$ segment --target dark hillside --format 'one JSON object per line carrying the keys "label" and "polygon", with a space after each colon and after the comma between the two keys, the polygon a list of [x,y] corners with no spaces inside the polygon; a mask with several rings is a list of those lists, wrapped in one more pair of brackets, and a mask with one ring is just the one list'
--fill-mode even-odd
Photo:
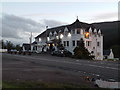
{"label": "dark hillside", "polygon": [[120,21],[116,21],[112,22],[105,22],[97,23],[93,23],[93,25],[97,28],[101,29],[102,32],[104,36],[104,49],[107,49],[111,47],[112,46],[116,45],[120,45],[119,40],[120,42],[119,38],[120,32]]}

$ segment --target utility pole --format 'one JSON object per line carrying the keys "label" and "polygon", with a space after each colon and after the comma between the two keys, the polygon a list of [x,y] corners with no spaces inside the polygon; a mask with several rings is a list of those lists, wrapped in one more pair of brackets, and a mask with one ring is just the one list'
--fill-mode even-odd
{"label": "utility pole", "polygon": [[46,45],[47,43],[47,32],[48,26],[46,26]]}
{"label": "utility pole", "polygon": [[29,39],[30,39],[30,44],[32,44],[32,31]]}
{"label": "utility pole", "polygon": [[32,31],[29,39],[30,39],[30,49],[32,52],[32,44],[31,46],[32,42]]}

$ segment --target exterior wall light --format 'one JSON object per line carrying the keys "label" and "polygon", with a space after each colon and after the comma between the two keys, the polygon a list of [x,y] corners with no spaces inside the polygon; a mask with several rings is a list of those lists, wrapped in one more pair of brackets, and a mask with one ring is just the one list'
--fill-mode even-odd
{"label": "exterior wall light", "polygon": [[89,32],[86,32],[85,34],[85,38],[89,38]]}
{"label": "exterior wall light", "polygon": [[56,36],[57,39],[60,37]]}
{"label": "exterior wall light", "polygon": [[48,36],[47,38],[48,42],[50,39]]}
{"label": "exterior wall light", "polygon": [[71,33],[68,33],[68,37],[71,37]]}
{"label": "exterior wall light", "polygon": [[60,36],[61,40],[63,38],[63,34],[61,34]]}
{"label": "exterior wall light", "polygon": [[39,41],[41,41],[41,38],[39,38]]}
{"label": "exterior wall light", "polygon": [[50,44],[47,45],[50,46]]}
{"label": "exterior wall light", "polygon": [[53,43],[52,46],[55,46]]}

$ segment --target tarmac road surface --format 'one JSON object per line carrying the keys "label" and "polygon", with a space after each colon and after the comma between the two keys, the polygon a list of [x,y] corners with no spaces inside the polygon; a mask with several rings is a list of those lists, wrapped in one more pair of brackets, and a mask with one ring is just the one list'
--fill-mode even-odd
{"label": "tarmac road surface", "polygon": [[[89,76],[95,78],[101,78],[107,81],[112,80],[110,81],[115,81],[120,82],[120,79],[118,74],[120,71],[120,69],[118,67],[120,64],[118,61],[114,62],[115,61],[101,61],[85,60],[81,60],[65,57],[61,57],[53,56],[46,54],[30,55],[32,56],[24,55],[19,55],[3,53],[2,57],[2,61],[3,67],[2,65],[3,73],[3,79],[8,77],[11,70],[18,73],[21,72],[23,72],[23,77],[26,72],[28,72],[35,71],[39,71],[41,68],[41,70],[45,69],[49,71],[51,70],[58,71],[58,70],[69,73],[69,74],[73,75],[75,74],[81,76]],[[33,78],[37,77],[38,76],[33,76]],[[24,77],[27,78],[27,77],[28,76]],[[14,74],[13,77],[15,76]]]}

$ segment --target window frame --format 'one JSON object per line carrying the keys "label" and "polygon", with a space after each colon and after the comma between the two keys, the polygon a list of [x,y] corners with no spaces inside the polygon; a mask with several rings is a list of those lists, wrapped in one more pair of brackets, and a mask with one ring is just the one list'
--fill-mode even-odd
{"label": "window frame", "polygon": [[72,46],[75,46],[75,40],[72,41]]}

